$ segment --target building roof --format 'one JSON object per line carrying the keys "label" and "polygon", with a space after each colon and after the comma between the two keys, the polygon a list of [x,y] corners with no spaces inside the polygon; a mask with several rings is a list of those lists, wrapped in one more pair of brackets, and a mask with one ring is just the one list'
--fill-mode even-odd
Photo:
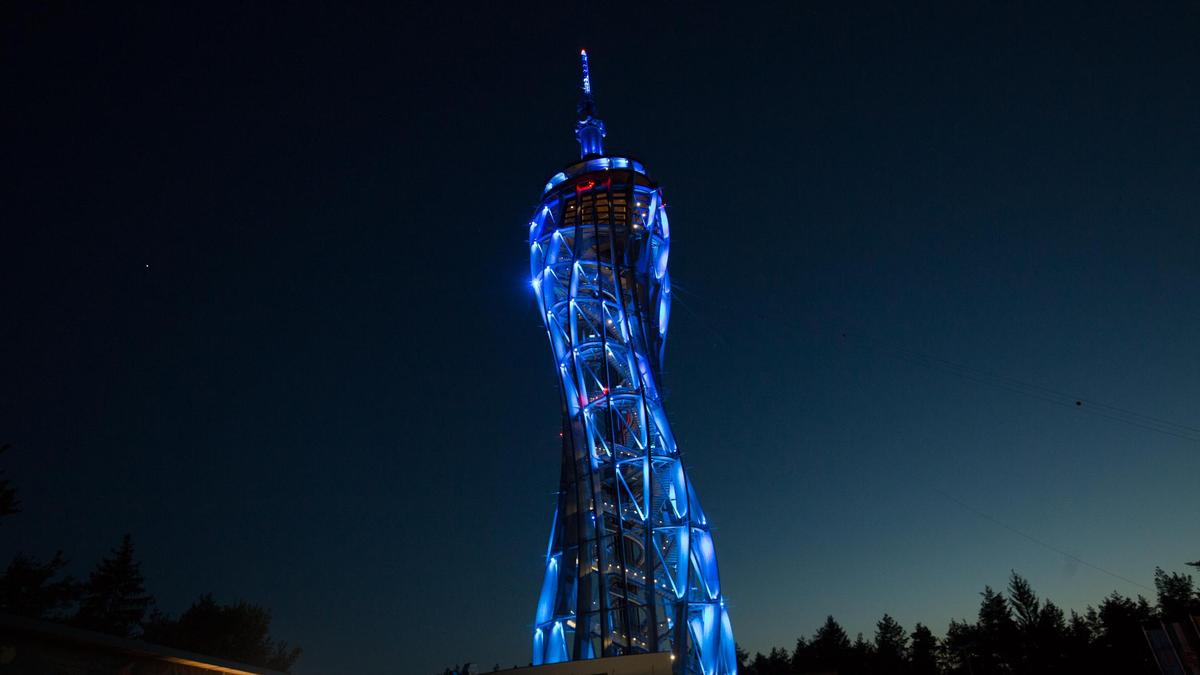
{"label": "building roof", "polygon": [[30,642],[51,643],[59,647],[123,656],[141,660],[172,664],[189,669],[229,675],[285,675],[277,671],[211,657],[131,639],[121,638],[48,621],[32,619],[0,613],[0,642],[6,642],[19,636]]}

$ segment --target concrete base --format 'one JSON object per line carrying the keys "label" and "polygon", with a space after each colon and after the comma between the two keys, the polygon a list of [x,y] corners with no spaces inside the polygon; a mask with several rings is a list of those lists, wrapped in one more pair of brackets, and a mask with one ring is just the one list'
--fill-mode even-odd
{"label": "concrete base", "polygon": [[670,653],[650,653],[576,661],[571,661],[532,667],[500,671],[506,675],[671,675],[674,662]]}

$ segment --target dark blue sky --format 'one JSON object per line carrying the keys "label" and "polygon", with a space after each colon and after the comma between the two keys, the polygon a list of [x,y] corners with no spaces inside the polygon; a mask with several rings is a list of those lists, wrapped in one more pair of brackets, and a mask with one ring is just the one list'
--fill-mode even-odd
{"label": "dark blue sky", "polygon": [[[830,614],[868,635],[883,612],[942,631],[950,618],[974,615],[979,590],[1017,570],[1061,606],[1080,608],[1110,591],[1145,593],[1156,563],[1173,569],[1200,556],[1200,432],[1172,427],[1174,436],[1127,423],[1129,411],[1200,429],[1200,40],[1200,7],[1193,3],[974,4],[915,9],[837,3],[748,6],[553,4],[482,9],[454,3],[378,7],[6,8],[1,47],[6,141],[0,276],[0,439],[15,444],[2,462],[21,490],[26,513],[6,520],[0,554],[68,552],[79,575],[129,530],[161,609],[178,613],[200,592],[259,602],[275,610],[275,632],[305,648],[297,673],[424,673],[464,660],[523,664],[558,478],[558,391],[529,286],[525,224],[546,177],[577,156],[571,135],[578,47],[588,46],[609,149],[643,158],[671,203],[676,296],[665,373],[668,414],[714,530],[737,640],[752,651],[792,643]],[[1043,400],[1034,385],[1087,401],[1081,408]],[[1077,558],[1038,545],[999,522]]]}

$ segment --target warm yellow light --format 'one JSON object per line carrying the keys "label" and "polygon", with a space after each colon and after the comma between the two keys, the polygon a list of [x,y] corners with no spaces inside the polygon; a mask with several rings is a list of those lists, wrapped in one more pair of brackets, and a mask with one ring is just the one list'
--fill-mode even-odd
{"label": "warm yellow light", "polygon": [[255,675],[254,673],[229,667],[200,662],[185,658],[172,656],[158,656],[163,660],[167,662],[204,670],[217,672],[229,675]]}

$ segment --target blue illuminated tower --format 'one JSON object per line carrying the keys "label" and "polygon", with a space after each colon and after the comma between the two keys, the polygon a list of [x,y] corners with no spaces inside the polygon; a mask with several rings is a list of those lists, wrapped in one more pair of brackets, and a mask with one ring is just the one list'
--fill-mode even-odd
{"label": "blue illuminated tower", "polygon": [[677,673],[710,675],[736,673],[735,643],[720,588],[714,545],[708,522],[684,468],[664,411],[659,382],[672,293],[666,264],[670,240],[666,206],[659,188],[636,159],[603,154],[604,126],[597,114],[584,50],[582,93],[575,132],[583,157],[551,178],[529,225],[532,284],[551,345],[562,393],[562,461],[559,496],[548,548],[533,637],[533,664],[652,652],[671,652]]}

